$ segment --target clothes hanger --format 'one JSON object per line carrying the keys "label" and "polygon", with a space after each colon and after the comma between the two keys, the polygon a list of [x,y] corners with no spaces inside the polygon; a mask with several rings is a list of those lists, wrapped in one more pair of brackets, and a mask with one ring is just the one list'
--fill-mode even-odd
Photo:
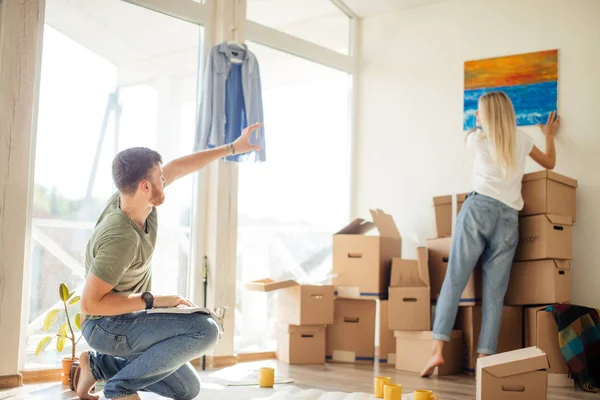
{"label": "clothes hanger", "polygon": [[[230,29],[235,40],[226,41],[228,46],[236,48],[240,50],[246,51],[246,48],[236,40],[235,39],[237,39],[237,29],[234,25]],[[230,59],[232,63],[241,64],[243,63],[243,59],[236,57],[239,52],[233,51],[235,52],[232,52],[233,55]]]}

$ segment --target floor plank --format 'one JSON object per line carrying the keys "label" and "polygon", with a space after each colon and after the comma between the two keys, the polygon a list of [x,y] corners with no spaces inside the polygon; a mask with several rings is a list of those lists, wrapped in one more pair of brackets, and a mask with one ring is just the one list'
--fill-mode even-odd
{"label": "floor plank", "polygon": [[[402,383],[405,393],[418,389],[429,389],[434,391],[441,400],[475,400],[475,380],[473,376],[461,375],[423,379],[414,374],[397,371],[392,367],[386,366],[381,367],[365,365],[331,364],[320,366],[291,366],[272,360],[244,364],[250,369],[256,369],[263,365],[275,366],[278,375],[293,378],[295,387],[312,388],[328,391],[359,392],[372,393],[373,377],[379,375],[391,376],[396,383]],[[280,385],[272,389],[260,389],[256,387],[224,387],[209,376],[212,372],[199,372],[203,382],[203,390],[198,399],[227,400],[242,400],[268,397],[285,385]],[[0,400],[60,400],[75,399],[74,393],[58,383],[45,383],[36,385],[28,385],[22,388],[0,391]],[[548,400],[577,400],[598,399],[598,395],[584,392],[580,389],[556,388],[549,388]],[[160,396],[144,393],[140,396],[145,400],[161,399]]]}

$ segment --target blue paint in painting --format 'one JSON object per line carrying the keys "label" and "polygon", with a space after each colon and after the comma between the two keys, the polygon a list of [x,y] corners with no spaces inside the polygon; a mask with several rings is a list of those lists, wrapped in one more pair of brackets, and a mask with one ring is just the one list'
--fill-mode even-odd
{"label": "blue paint in painting", "polygon": [[493,91],[501,91],[507,94],[510,98],[514,106],[517,120],[517,126],[523,126],[534,125],[538,123],[545,123],[550,112],[557,110],[557,98],[558,82],[556,81],[542,83],[479,89],[464,91],[464,115],[463,130],[469,130],[475,126],[475,111],[477,110],[479,97],[485,93]]}

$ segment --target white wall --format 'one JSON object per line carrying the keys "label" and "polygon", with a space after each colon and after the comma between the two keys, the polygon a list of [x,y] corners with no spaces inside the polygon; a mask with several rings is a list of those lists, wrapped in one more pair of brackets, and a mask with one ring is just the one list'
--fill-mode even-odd
{"label": "white wall", "polygon": [[[433,236],[431,196],[468,191],[471,187],[472,157],[463,146],[462,118],[463,100],[463,65],[464,61],[550,49],[559,49],[559,111],[563,125],[556,139],[557,161],[556,171],[579,180],[577,219],[574,229],[575,260],[572,265],[572,301],[582,304],[600,306],[600,295],[596,292],[600,278],[600,107],[600,0],[450,0],[365,19],[363,26],[363,49],[356,183],[354,198],[355,210],[362,216],[367,214],[367,208],[381,208],[393,215],[404,238],[404,256],[416,257],[415,246],[426,244],[426,239]],[[525,127],[539,147],[545,144],[537,127]],[[528,171],[541,169],[530,163]]]}

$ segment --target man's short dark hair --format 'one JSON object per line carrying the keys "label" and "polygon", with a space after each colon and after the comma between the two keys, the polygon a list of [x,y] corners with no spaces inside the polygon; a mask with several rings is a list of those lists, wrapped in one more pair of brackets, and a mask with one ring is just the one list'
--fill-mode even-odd
{"label": "man's short dark hair", "polygon": [[119,152],[115,157],[112,164],[112,174],[115,185],[122,194],[131,194],[135,193],[140,182],[141,181],[150,177],[151,171],[155,166],[162,163],[162,157],[158,152],[144,147],[133,147]]}

